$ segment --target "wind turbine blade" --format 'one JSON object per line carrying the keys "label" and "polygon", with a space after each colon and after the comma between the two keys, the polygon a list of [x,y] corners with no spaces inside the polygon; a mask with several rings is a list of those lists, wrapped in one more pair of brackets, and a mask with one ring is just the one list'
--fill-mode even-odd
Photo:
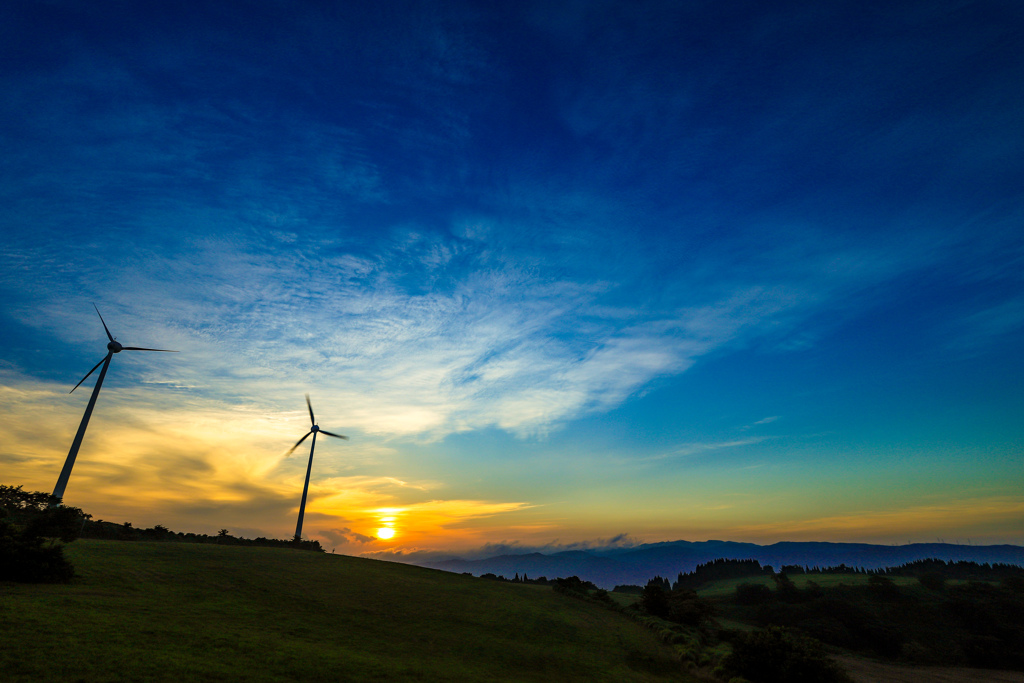
{"label": "wind turbine blade", "polygon": [[306,394],[306,400],[311,420],[311,424],[316,425],[315,419],[311,405],[310,399],[308,394]]}
{"label": "wind turbine blade", "polygon": [[157,349],[138,347],[122,347],[122,350],[137,350],[150,351],[173,352],[179,352],[177,351],[167,350],[161,349]]}
{"label": "wind turbine blade", "polygon": [[94,366],[75,386],[69,393],[70,394],[82,384],[100,365],[104,363],[111,354],[109,353]]}
{"label": "wind turbine blade", "polygon": [[114,339],[109,330],[105,324],[105,322],[102,317],[98,310],[98,308],[94,303],[94,308],[99,316],[103,325],[109,341],[113,342]]}
{"label": "wind turbine blade", "polygon": [[326,435],[342,439],[348,440],[348,437],[343,435],[335,434],[322,429],[320,429],[319,432]]}
{"label": "wind turbine blade", "polygon": [[294,445],[289,449],[285,455],[288,456],[307,438],[314,432],[310,431],[305,435]]}

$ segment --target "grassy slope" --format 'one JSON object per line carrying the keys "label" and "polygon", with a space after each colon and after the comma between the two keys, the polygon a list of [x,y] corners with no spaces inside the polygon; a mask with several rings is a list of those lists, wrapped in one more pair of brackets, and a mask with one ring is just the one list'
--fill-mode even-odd
{"label": "grassy slope", "polygon": [[0,584],[0,663],[4,681],[157,681],[161,680],[236,681],[320,680],[517,681],[637,681],[686,680],[669,649],[658,642],[652,633],[613,611],[538,587],[494,582],[398,564],[291,550],[205,545],[79,540],[66,549],[80,576],[70,585]]}

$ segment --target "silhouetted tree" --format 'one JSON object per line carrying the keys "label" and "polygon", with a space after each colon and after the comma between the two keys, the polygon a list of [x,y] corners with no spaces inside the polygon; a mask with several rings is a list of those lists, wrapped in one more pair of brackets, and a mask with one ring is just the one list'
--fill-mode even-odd
{"label": "silhouetted tree", "polygon": [[665,587],[664,580],[660,577],[656,577],[648,581],[641,594],[640,600],[640,604],[643,610],[652,615],[662,618],[667,618],[669,614],[669,594]]}
{"label": "silhouetted tree", "polygon": [[819,642],[783,628],[769,627],[765,630],[746,634],[739,634],[733,644],[733,652],[723,660],[723,667],[731,673],[745,678],[753,683],[792,683],[798,681],[808,683],[852,683],[850,679],[837,663],[828,656]]}
{"label": "silhouetted tree", "polygon": [[802,598],[800,591],[783,571],[773,576],[776,586],[776,591],[778,599],[784,602],[799,602]]}
{"label": "silhouetted tree", "polygon": [[709,601],[699,597],[696,592],[688,589],[677,589],[668,594],[667,618],[671,621],[698,627],[713,615],[715,609]]}
{"label": "silhouetted tree", "polygon": [[22,491],[22,487],[0,486],[0,579],[27,582],[65,582],[74,577],[74,569],[64,556],[62,543],[71,542],[77,538],[87,516],[79,508],[53,505],[60,501],[46,493]]}

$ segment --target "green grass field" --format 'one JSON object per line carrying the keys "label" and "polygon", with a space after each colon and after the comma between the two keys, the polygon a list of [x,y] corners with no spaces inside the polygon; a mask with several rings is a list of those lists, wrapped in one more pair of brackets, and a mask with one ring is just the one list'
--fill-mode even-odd
{"label": "green grass field", "polygon": [[5,681],[619,681],[689,680],[669,647],[659,643],[652,632],[611,610],[540,587],[496,582],[398,564],[294,550],[190,544],[78,540],[65,549],[80,576],[67,586],[0,583],[0,677]]}

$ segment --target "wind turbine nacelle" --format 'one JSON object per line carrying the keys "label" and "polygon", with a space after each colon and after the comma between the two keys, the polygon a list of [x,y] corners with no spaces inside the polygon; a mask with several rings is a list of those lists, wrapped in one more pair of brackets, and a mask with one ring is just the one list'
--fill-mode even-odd
{"label": "wind turbine nacelle", "polygon": [[108,342],[107,346],[108,350],[112,353],[118,353],[122,351],[124,347],[120,343],[115,340]]}
{"label": "wind turbine nacelle", "polygon": [[311,428],[311,432],[315,433],[319,431],[320,429],[317,425],[313,424]]}

